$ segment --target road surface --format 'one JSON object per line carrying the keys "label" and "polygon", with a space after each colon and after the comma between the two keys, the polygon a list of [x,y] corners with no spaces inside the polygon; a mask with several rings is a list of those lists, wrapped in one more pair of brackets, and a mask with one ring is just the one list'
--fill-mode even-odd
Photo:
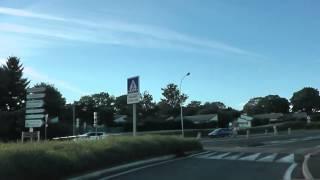
{"label": "road surface", "polygon": [[202,142],[206,150],[203,154],[162,163],[158,165],[137,168],[130,171],[100,179],[131,180],[141,180],[145,179],[160,180],[191,180],[198,179],[205,180],[220,179],[255,180],[292,179],[302,179],[301,163],[304,155],[320,147],[320,131],[299,131],[291,135],[287,135],[273,136],[274,135],[252,137],[248,139],[243,137],[222,139],[204,139]]}

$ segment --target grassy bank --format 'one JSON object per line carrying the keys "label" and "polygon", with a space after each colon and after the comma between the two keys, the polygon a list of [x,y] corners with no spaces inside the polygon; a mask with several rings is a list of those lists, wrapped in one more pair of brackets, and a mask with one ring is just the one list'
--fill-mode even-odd
{"label": "grassy bank", "polygon": [[100,168],[110,167],[128,162],[162,155],[175,154],[187,151],[200,150],[202,149],[201,143],[193,139],[186,139],[170,136],[143,136],[141,137],[111,137],[104,140],[98,141],[66,142],[52,142],[28,144],[0,144],[0,179],[59,179],[74,174],[82,173]]}

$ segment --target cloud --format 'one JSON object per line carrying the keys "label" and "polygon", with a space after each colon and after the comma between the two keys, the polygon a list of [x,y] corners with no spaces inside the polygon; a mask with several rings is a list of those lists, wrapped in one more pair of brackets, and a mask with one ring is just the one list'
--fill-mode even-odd
{"label": "cloud", "polygon": [[0,58],[0,65],[5,65],[6,63],[6,59],[2,58]]}
{"label": "cloud", "polygon": [[171,30],[164,28],[157,27],[141,24],[136,24],[119,21],[110,20],[103,22],[98,22],[69,18],[64,18],[56,16],[32,12],[20,9],[16,9],[4,7],[0,7],[0,14],[3,14],[13,16],[23,17],[68,23],[69,30],[64,30],[65,26],[57,30],[30,27],[14,24],[0,24],[0,30],[8,32],[21,33],[26,33],[36,35],[53,37],[68,40],[83,41],[87,42],[109,44],[133,46],[137,47],[166,48],[181,48],[187,50],[201,50],[206,49],[210,51],[216,51],[249,56],[260,56],[259,54],[242,49],[222,42],[211,40],[206,40]]}
{"label": "cloud", "polygon": [[14,16],[26,17],[33,18],[37,18],[46,20],[50,20],[63,21],[63,18],[61,18],[44,14],[40,14],[27,11],[19,9],[10,8],[4,7],[0,7],[0,14],[2,14]]}
{"label": "cloud", "polygon": [[58,87],[59,88],[64,89],[77,94],[80,95],[84,95],[88,94],[88,93],[75,86],[70,84],[70,83],[64,81],[51,78],[47,75],[39,72],[30,67],[25,67],[24,69],[24,73],[33,80],[41,82],[47,82],[52,83]]}

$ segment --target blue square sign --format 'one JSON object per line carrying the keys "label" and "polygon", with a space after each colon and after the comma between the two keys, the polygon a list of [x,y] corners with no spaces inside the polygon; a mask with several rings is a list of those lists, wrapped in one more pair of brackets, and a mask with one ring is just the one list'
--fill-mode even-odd
{"label": "blue square sign", "polygon": [[128,104],[132,104],[139,103],[140,101],[140,85],[139,76],[136,77],[128,78],[127,83],[127,100]]}

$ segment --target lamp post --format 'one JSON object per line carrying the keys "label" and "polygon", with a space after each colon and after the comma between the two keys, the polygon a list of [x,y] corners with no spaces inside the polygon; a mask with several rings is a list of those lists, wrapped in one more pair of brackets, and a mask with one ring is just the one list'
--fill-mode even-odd
{"label": "lamp post", "polygon": [[[180,105],[181,121],[181,127],[182,133],[182,137],[184,137],[184,126],[183,111],[183,102],[181,98]],[[181,96],[183,95],[182,90],[182,85],[183,81],[186,77],[191,75],[191,74],[189,71],[187,74],[182,77],[180,84],[180,96]]]}

